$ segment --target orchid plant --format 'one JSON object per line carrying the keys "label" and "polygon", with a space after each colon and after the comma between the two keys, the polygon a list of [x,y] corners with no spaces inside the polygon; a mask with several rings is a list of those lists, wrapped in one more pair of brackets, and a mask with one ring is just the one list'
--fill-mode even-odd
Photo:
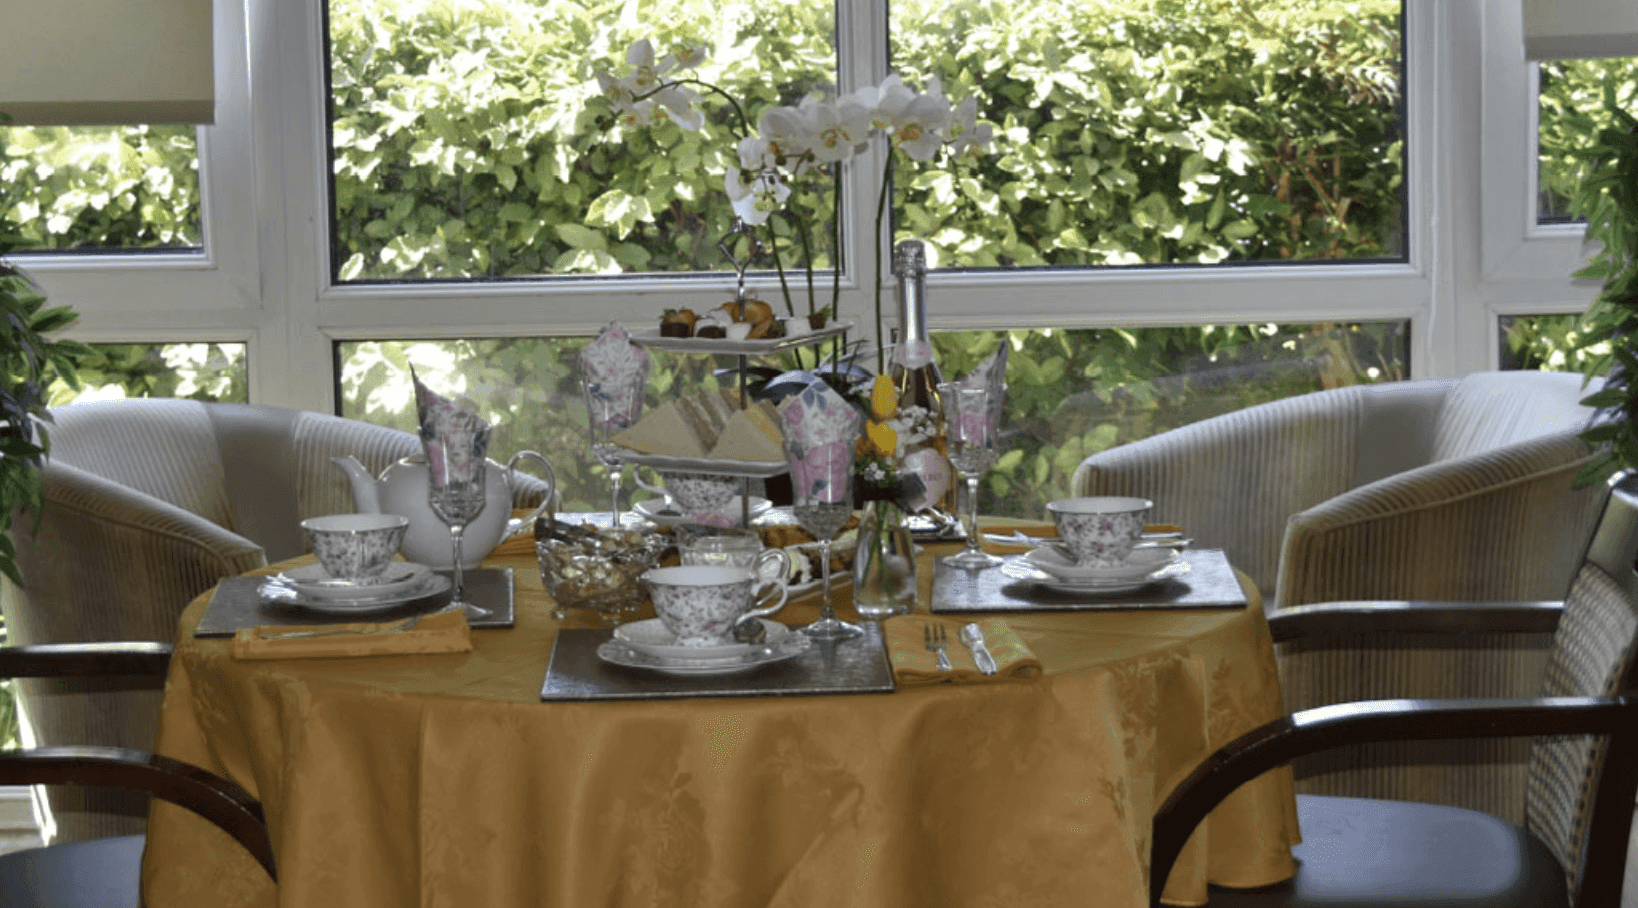
{"label": "orchid plant", "polygon": [[[836,314],[841,271],[833,267],[830,305],[815,306],[813,238],[817,223],[829,224],[827,238],[839,248],[842,197],[834,183],[840,166],[868,150],[873,137],[880,136],[913,161],[930,161],[942,152],[955,156],[980,154],[992,148],[993,128],[977,119],[978,103],[972,96],[954,104],[947,100],[937,75],[931,77],[924,92],[913,91],[896,73],[879,84],[835,97],[813,92],[794,105],[774,106],[762,111],[754,123],[745,107],[722,87],[687,73],[699,68],[707,59],[703,45],[685,44],[660,57],[646,38],[627,49],[625,74],[596,73],[601,98],[614,109],[620,122],[631,127],[669,121],[685,129],[700,130],[706,121],[702,107],[707,94],[723,99],[731,109],[737,138],[736,163],[726,169],[723,187],[737,217],[752,228],[764,228],[788,314],[796,315],[776,232],[765,227],[771,215],[781,213],[792,226],[793,237],[802,248],[810,317],[818,313]],[[804,211],[789,204],[798,186],[830,191],[830,212]],[[885,219],[893,154],[886,154],[875,218],[876,235],[879,239]],[[875,271],[875,337],[882,338],[882,265],[878,254]]]}

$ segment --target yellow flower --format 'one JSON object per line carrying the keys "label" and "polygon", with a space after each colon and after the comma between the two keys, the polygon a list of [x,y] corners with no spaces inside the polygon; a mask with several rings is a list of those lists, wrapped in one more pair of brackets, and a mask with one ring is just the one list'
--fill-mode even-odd
{"label": "yellow flower", "polygon": [[876,454],[886,457],[892,457],[896,451],[897,441],[897,434],[891,427],[884,423],[871,421],[866,426],[866,434],[871,446]]}
{"label": "yellow flower", "polygon": [[898,407],[898,398],[896,390],[890,377],[886,375],[878,375],[875,380],[870,397],[872,418],[878,421],[884,421],[890,419],[896,415]]}

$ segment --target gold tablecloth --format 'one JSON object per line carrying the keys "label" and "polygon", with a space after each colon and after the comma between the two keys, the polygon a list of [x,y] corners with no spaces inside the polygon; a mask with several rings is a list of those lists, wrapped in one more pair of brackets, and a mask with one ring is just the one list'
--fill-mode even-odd
{"label": "gold tablecloth", "polygon": [[[881,908],[1144,906],[1152,813],[1177,780],[1215,747],[1282,713],[1269,631],[1255,589],[1242,578],[1253,604],[1237,611],[1010,614],[1006,618],[1048,669],[1041,679],[924,686],[858,696],[541,703],[539,693],[557,627],[531,556],[491,560],[517,569],[516,629],[475,631],[472,653],[276,661],[235,661],[225,641],[192,638],[208,596],[186,609],[167,684],[158,750],[236,780],[264,803],[280,868],[277,887],[227,836],[181,808],[155,802],[143,868],[143,892],[149,906],[350,906],[574,906],[877,906]],[[1297,827],[1290,771],[1279,769],[1234,794],[1196,834],[1167,887],[1169,903],[1202,905],[1207,885],[1262,886],[1291,876]],[[790,604],[780,619],[803,624],[817,613],[817,595]],[[932,547],[922,556],[922,609],[930,597]],[[845,584],[837,598],[843,618],[852,616]]]}

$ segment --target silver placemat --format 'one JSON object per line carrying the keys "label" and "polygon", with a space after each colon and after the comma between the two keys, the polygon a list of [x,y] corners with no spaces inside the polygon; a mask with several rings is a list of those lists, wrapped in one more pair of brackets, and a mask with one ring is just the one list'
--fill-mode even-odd
{"label": "silver placemat", "polygon": [[613,636],[610,629],[563,629],[558,632],[541,692],[541,700],[581,700],[813,695],[822,694],[886,693],[895,689],[891,665],[878,624],[864,622],[865,634],[839,641],[815,641],[807,653],[789,660],[766,665],[743,674],[727,676],[673,676],[636,668],[606,664],[596,655],[597,648]]}
{"label": "silver placemat", "polygon": [[1169,609],[1239,609],[1248,605],[1242,588],[1223,552],[1217,549],[1183,550],[1181,559],[1190,569],[1133,592],[1105,595],[1063,591],[1007,576],[999,566],[973,571],[936,563],[930,611],[939,613],[1031,611],[1093,611]]}
{"label": "silver placemat", "polygon": [[[408,602],[389,609],[342,614],[315,610],[291,603],[264,601],[258,591],[264,577],[231,577],[219,583],[194,633],[195,638],[230,637],[243,627],[391,621],[433,611],[446,605],[450,599],[448,591]],[[468,600],[490,610],[493,614],[484,618],[469,618],[469,625],[474,629],[514,627],[515,621],[514,581],[513,568],[486,568],[463,572]]]}

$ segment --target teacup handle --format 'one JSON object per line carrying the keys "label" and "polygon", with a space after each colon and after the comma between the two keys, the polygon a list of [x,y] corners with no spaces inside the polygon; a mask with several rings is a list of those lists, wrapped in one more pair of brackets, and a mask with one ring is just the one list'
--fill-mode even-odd
{"label": "teacup handle", "polygon": [[505,465],[505,478],[509,496],[514,485],[514,476],[518,463],[523,460],[529,460],[538,465],[548,486],[547,491],[540,504],[529,514],[522,518],[513,518],[508,520],[503,539],[533,529],[535,521],[549,510],[555,507],[557,496],[557,483],[554,470],[547,459],[541,454],[532,450],[521,450],[512,456]]}
{"label": "teacup handle", "polygon": [[766,548],[758,553],[754,572],[759,580],[765,583],[778,582],[783,585],[790,578],[792,565],[789,553],[784,548]]}
{"label": "teacup handle", "polygon": [[[757,595],[757,601],[760,606],[765,602],[772,602],[773,604],[746,611],[736,620],[736,624],[752,618],[761,618],[769,616],[779,611],[786,603],[788,596],[788,588],[782,580],[778,582],[765,582]],[[774,594],[770,597],[764,596],[770,589]]]}
{"label": "teacup handle", "polygon": [[[663,475],[651,466],[639,464],[632,471],[634,482],[641,488],[661,496],[668,496],[663,486]],[[660,485],[644,480],[644,469],[651,472],[660,479]]]}

